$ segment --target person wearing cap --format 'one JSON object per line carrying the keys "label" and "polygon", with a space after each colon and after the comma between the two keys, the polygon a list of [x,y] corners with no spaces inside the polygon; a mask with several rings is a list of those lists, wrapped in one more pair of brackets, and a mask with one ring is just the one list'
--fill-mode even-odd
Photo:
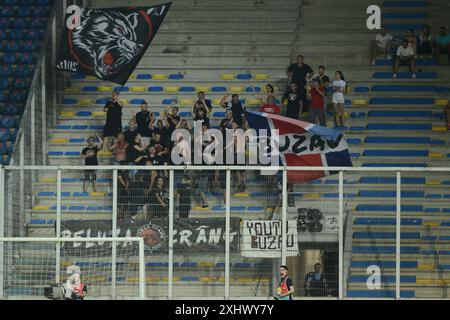
{"label": "person wearing cap", "polygon": [[412,78],[416,78],[415,69],[415,55],[413,47],[408,45],[408,40],[404,39],[401,45],[397,48],[396,58],[393,70],[393,78],[397,78],[397,73],[400,66],[406,66],[404,65],[410,66],[410,69],[412,74]]}

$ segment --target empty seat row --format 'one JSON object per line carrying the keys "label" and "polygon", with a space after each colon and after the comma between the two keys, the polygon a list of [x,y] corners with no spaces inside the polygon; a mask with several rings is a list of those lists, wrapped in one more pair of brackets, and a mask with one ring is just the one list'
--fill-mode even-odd
{"label": "empty seat row", "polygon": [[0,40],[37,40],[42,38],[43,36],[43,31],[34,29],[0,29]]}
{"label": "empty seat row", "polygon": [[[136,80],[180,80],[184,79],[184,75],[180,73],[170,74],[169,75],[163,74],[140,73],[138,74],[132,75],[131,79]],[[220,79],[223,80],[267,80],[270,76],[267,74],[257,74],[253,75],[248,73],[241,74],[221,74]],[[90,79],[94,80],[96,79],[79,73],[75,73],[71,75],[71,80],[79,80]]]}
{"label": "empty seat row", "polygon": [[9,52],[35,52],[39,50],[40,48],[40,41],[38,40],[3,40],[1,41],[0,42],[0,51]]}
{"label": "empty seat row", "polygon": [[19,64],[33,64],[37,62],[38,58],[38,54],[36,53],[22,52],[24,53],[7,52],[9,53],[6,53],[0,54],[0,62],[4,64],[8,64],[12,65]]}
{"label": "empty seat row", "polygon": [[47,17],[50,11],[50,7],[46,6],[38,6],[34,7],[30,6],[1,6],[0,9],[0,17]]}
{"label": "empty seat row", "polygon": [[[63,192],[65,191],[61,192],[61,197],[94,197],[105,196],[112,197],[112,193],[98,192],[90,192],[92,193],[86,192]],[[40,191],[42,192],[38,192],[37,196],[40,197],[56,197],[56,192],[48,191]]]}
{"label": "empty seat row", "polygon": [[0,66],[0,78],[6,78],[14,76],[14,77],[19,78],[27,78],[32,76],[34,72],[35,68],[35,64],[24,64],[14,65],[4,64]]}
{"label": "empty seat row", "polygon": [[26,101],[27,97],[27,90],[19,90],[15,89],[13,90],[8,90],[0,91],[0,102],[7,103],[11,103],[9,102],[16,103],[22,103]]}
{"label": "empty seat row", "polygon": [[[437,76],[437,72],[417,72],[416,75],[418,79],[437,79],[438,75]],[[394,73],[390,72],[376,72],[372,75],[374,79],[391,79]],[[408,72],[398,72],[397,74],[397,78],[400,79],[410,79],[412,75],[412,73]]]}
{"label": "empty seat row", "polygon": [[52,4],[52,0],[0,0],[0,5],[5,6],[49,6]]}
{"label": "empty seat row", "polygon": [[27,17],[29,18],[21,17],[0,17],[0,29],[32,29],[37,30],[45,28],[47,24],[47,18],[35,17]]}
{"label": "empty seat row", "polygon": [[89,85],[81,88],[67,88],[66,91],[73,92],[80,90],[86,92],[112,92],[113,90],[119,92],[149,92],[158,93],[162,92],[171,93],[195,93],[201,91],[216,93],[225,93],[229,91],[236,93],[247,92],[245,93],[261,92],[261,88],[251,86],[247,87],[235,86],[228,87],[222,86],[204,87],[182,86],[181,87],[175,86],[153,86],[145,87],[137,86],[133,87],[125,86],[118,86],[114,87],[104,86],[95,86]]}

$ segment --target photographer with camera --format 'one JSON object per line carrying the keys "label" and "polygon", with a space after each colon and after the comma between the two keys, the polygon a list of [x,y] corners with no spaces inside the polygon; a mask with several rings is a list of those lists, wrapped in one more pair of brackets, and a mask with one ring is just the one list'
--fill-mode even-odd
{"label": "photographer with camera", "polygon": [[283,265],[281,266],[280,267],[280,272],[281,278],[280,283],[277,289],[277,291],[274,297],[275,300],[293,300],[292,294],[295,292],[293,284],[293,280],[288,275],[288,267],[284,265]]}

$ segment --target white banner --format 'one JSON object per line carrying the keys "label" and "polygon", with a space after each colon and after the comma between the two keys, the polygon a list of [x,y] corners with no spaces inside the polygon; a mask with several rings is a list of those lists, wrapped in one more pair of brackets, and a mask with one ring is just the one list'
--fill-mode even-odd
{"label": "white banner", "polygon": [[[265,220],[244,220],[242,234],[242,242],[241,246],[242,250],[242,255],[245,257],[268,258],[281,258],[282,242],[282,228],[281,221]],[[299,254],[297,235],[297,220],[290,220],[288,223],[286,254],[288,256],[295,256]]]}

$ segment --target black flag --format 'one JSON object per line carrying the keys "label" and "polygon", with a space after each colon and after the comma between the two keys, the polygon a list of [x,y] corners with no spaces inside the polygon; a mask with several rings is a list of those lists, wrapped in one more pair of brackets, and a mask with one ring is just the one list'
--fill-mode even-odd
{"label": "black flag", "polygon": [[[136,67],[156,34],[170,7],[171,3],[150,7],[139,7],[96,9],[81,9],[80,26],[70,30],[64,25],[59,57],[56,67],[59,70],[81,73],[124,85]],[[73,16],[66,15],[66,21]]]}

